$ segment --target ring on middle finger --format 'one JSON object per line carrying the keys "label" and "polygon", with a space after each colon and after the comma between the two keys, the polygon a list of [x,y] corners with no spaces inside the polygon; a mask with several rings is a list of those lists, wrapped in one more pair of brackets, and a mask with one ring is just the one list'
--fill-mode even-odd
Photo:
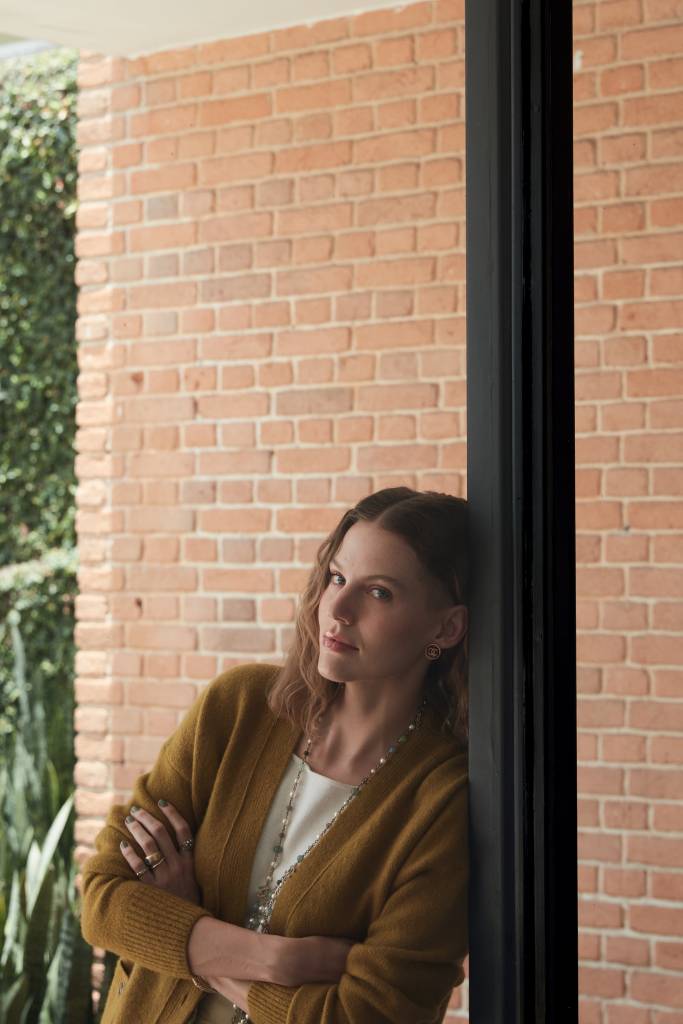
{"label": "ring on middle finger", "polygon": [[160,863],[165,860],[164,856],[160,851],[156,851],[144,857],[144,863],[148,865],[148,867],[153,869]]}

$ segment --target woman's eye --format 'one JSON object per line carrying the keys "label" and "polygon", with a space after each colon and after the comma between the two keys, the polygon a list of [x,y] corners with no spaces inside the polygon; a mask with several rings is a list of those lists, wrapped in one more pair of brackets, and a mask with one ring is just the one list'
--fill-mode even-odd
{"label": "woman's eye", "polygon": [[[370,589],[376,591],[380,591],[382,600],[385,600],[391,597],[391,593],[384,588],[377,586],[375,586]],[[331,579],[336,576],[341,578],[343,580],[344,578],[341,573],[329,570],[328,573],[328,577]]]}

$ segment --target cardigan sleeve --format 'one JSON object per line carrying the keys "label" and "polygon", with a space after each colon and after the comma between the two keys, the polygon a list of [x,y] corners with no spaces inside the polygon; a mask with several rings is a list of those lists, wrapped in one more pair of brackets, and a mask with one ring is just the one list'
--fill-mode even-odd
{"label": "cardigan sleeve", "polygon": [[394,885],[379,915],[371,924],[364,942],[351,946],[344,971],[338,983],[308,983],[295,988],[259,981],[248,988],[248,1012],[253,1024],[391,1024],[434,1024],[442,1020],[452,989],[465,979],[463,963],[468,951],[468,893],[467,780],[464,774],[452,798],[419,840],[395,877]]}
{"label": "cardigan sleeve", "polygon": [[192,978],[187,956],[187,946],[192,929],[198,918],[212,914],[207,909],[154,886],[139,882],[120,851],[120,841],[124,838],[133,843],[139,855],[144,855],[123,822],[133,803],[147,810],[163,823],[174,840],[175,834],[172,827],[158,807],[157,801],[161,796],[169,800],[186,820],[194,835],[197,829],[200,808],[195,808],[191,784],[199,718],[212,686],[208,686],[197,697],[174,732],[164,743],[152,769],[138,777],[134,785],[130,805],[114,804],[110,809],[104,826],[94,840],[96,851],[82,865],[81,931],[86,941],[155,971],[186,979]]}

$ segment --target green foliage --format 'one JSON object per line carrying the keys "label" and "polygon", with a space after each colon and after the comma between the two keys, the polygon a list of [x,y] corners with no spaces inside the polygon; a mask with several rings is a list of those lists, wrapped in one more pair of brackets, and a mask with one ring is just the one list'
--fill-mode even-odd
{"label": "green foliage", "polygon": [[[0,1021],[7,1024],[93,1024],[91,982],[93,951],[81,935],[74,855],[73,772],[74,601],[76,592],[74,433],[77,396],[76,299],[74,248],[77,167],[76,136],[76,52],[53,50],[25,59],[3,63],[0,78],[0,567],[0,685]],[[116,956],[105,956],[105,983]]]}
{"label": "green foliage", "polygon": [[2,939],[0,958],[0,1020],[9,1024],[92,1024],[94,1017],[90,987],[92,949],[82,936],[79,919],[79,895],[74,881],[78,870],[73,857],[73,792],[65,797],[52,762],[48,755],[46,721],[40,690],[28,686],[25,673],[25,655],[16,611],[10,612],[7,625],[15,655],[15,679],[18,696],[17,728],[13,736],[4,736],[0,766],[0,928]]}
{"label": "green foliage", "polygon": [[[22,687],[18,682],[18,671],[28,677],[27,692],[44,726],[46,748],[55,767],[61,790],[66,794],[71,791],[74,766],[73,727],[74,621],[74,603],[77,586],[77,555],[75,549],[57,549],[46,554],[43,558],[0,569],[0,758],[11,756],[11,739],[20,731]],[[16,638],[20,629],[26,653],[19,653]],[[30,723],[30,740],[37,742],[38,735]],[[28,672],[18,659],[29,664]],[[37,759],[39,752],[31,751]]]}
{"label": "green foliage", "polygon": [[41,556],[48,548],[74,545],[74,451],[77,361],[74,334],[77,289],[74,278],[74,242],[77,170],[76,133],[76,55],[73,51],[50,50],[27,59],[4,62],[0,79],[0,566]]}

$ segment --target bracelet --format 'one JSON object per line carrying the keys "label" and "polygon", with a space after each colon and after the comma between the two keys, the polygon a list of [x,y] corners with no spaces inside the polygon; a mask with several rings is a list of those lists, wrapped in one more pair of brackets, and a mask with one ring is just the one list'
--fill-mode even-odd
{"label": "bracelet", "polygon": [[196,987],[205,992],[217,993],[216,989],[210,986],[206,980],[200,976],[192,974],[191,977],[192,982],[194,983]]}

